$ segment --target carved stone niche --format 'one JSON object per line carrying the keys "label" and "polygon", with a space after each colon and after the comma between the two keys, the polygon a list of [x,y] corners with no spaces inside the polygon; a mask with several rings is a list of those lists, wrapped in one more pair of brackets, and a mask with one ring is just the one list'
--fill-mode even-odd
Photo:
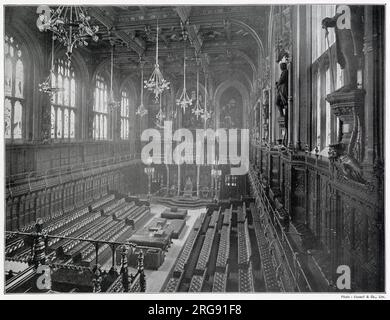
{"label": "carved stone niche", "polygon": [[337,142],[342,145],[344,152],[359,162],[363,161],[363,131],[363,121],[364,99],[365,91],[361,89],[357,89],[346,92],[337,91],[328,95],[326,99],[330,104],[333,114],[339,118],[341,122],[337,138]]}

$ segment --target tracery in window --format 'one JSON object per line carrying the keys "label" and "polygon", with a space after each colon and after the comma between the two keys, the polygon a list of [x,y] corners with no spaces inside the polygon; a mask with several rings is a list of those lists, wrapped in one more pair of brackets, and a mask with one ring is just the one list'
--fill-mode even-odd
{"label": "tracery in window", "polygon": [[4,85],[5,99],[4,104],[5,138],[7,139],[14,140],[21,139],[23,135],[24,115],[25,97],[24,93],[25,79],[25,71],[23,59],[24,59],[23,51],[19,43],[11,36],[5,34],[4,43],[5,64]]}
{"label": "tracery in window", "polygon": [[103,77],[97,74],[96,78],[94,98],[94,114],[93,131],[93,135],[94,139],[106,139],[108,138],[107,134],[108,130],[107,126],[108,120],[108,110],[107,103],[108,91],[107,84]]}
{"label": "tracery in window", "polygon": [[334,137],[336,136],[337,124],[337,120],[331,111],[330,105],[325,99],[327,95],[342,87],[344,83],[344,77],[343,72],[336,60],[335,33],[333,28],[328,28],[328,35],[326,39],[326,32],[321,23],[324,18],[334,16],[336,11],[336,5],[312,5],[311,14],[311,19],[312,45],[311,49],[312,55],[312,77],[313,107],[313,131],[314,137],[313,153],[317,146],[322,156],[328,156],[327,147],[334,142]]}
{"label": "tracery in window", "polygon": [[130,138],[129,137],[129,124],[130,120],[129,118],[130,114],[129,109],[129,95],[127,91],[122,91],[121,96],[121,112],[120,117],[121,115],[121,139],[125,140]]}
{"label": "tracery in window", "polygon": [[53,85],[63,89],[53,96],[51,111],[51,137],[54,139],[75,139],[75,116],[71,117],[68,115],[76,113],[77,106],[76,103],[76,79],[75,72],[69,61],[62,59],[58,59],[55,64],[54,68],[54,72],[52,76],[52,81]]}

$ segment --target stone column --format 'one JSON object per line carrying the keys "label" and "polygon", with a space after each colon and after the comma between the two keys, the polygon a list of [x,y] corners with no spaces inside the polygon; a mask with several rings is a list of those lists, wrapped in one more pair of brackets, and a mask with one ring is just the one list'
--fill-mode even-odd
{"label": "stone column", "polygon": [[166,172],[167,180],[166,182],[167,192],[169,192],[170,182],[170,173],[169,166],[170,165],[166,164]]}
{"label": "stone column", "polygon": [[383,99],[383,71],[384,67],[383,62],[383,55],[381,55],[380,40],[379,36],[383,33],[381,24],[383,21],[380,12],[382,9],[367,5],[364,10],[364,18],[365,24],[364,29],[365,31],[363,52],[364,50],[364,89],[366,93],[365,97],[364,120],[364,156],[363,167],[366,171],[370,171],[373,165],[375,160],[379,160],[378,147],[381,149],[380,145],[382,141],[379,133],[382,128],[381,123],[383,114],[379,111],[382,107]]}
{"label": "stone column", "polygon": [[[289,61],[287,66],[288,70],[288,111],[287,109],[288,115],[287,123],[284,124],[287,125],[287,139],[288,137],[287,143],[288,149],[293,148],[294,144],[293,133],[293,123],[294,119],[293,114],[294,114],[293,105],[293,66],[291,61]],[[291,59],[291,57],[288,58]]]}
{"label": "stone column", "polygon": [[197,169],[197,196],[199,199],[200,195],[200,167],[198,164]]}
{"label": "stone column", "polygon": [[214,191],[214,177],[212,176],[212,172],[213,166],[210,166],[210,175],[211,183],[210,192],[210,196],[213,197]]}
{"label": "stone column", "polygon": [[180,164],[178,164],[178,185],[177,196],[180,196],[181,180],[181,175]]}

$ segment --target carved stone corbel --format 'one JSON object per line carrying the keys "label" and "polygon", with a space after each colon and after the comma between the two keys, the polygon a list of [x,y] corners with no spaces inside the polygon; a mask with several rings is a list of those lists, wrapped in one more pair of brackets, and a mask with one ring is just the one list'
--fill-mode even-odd
{"label": "carved stone corbel", "polygon": [[364,183],[363,174],[361,164],[364,155],[363,148],[363,116],[364,98],[365,92],[361,89],[357,89],[346,92],[339,91],[329,94],[325,99],[330,103],[331,109],[334,114],[341,122],[336,144],[330,145],[329,156],[332,165],[340,169],[342,174],[345,178]]}

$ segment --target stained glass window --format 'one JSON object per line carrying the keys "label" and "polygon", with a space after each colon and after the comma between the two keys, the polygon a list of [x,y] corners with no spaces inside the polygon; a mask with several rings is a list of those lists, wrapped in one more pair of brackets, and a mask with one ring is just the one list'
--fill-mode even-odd
{"label": "stained glass window", "polygon": [[52,76],[54,86],[60,89],[58,93],[54,95],[52,99],[51,118],[51,137],[54,139],[75,139],[75,115],[77,111],[76,94],[76,81],[75,72],[69,61],[62,59],[58,59],[55,64],[54,72]]}
{"label": "stained glass window", "polygon": [[22,139],[23,135],[24,116],[25,94],[24,96],[25,74],[25,70],[23,60],[24,57],[22,48],[15,38],[5,34],[4,52],[5,56],[5,72],[4,79],[5,99],[4,104],[5,138],[12,140]]}
{"label": "stained glass window", "polygon": [[94,139],[100,140],[108,138],[107,134],[108,130],[107,126],[108,120],[108,112],[107,103],[108,91],[107,84],[103,77],[97,74],[96,79],[94,97],[94,110],[93,135]]}

